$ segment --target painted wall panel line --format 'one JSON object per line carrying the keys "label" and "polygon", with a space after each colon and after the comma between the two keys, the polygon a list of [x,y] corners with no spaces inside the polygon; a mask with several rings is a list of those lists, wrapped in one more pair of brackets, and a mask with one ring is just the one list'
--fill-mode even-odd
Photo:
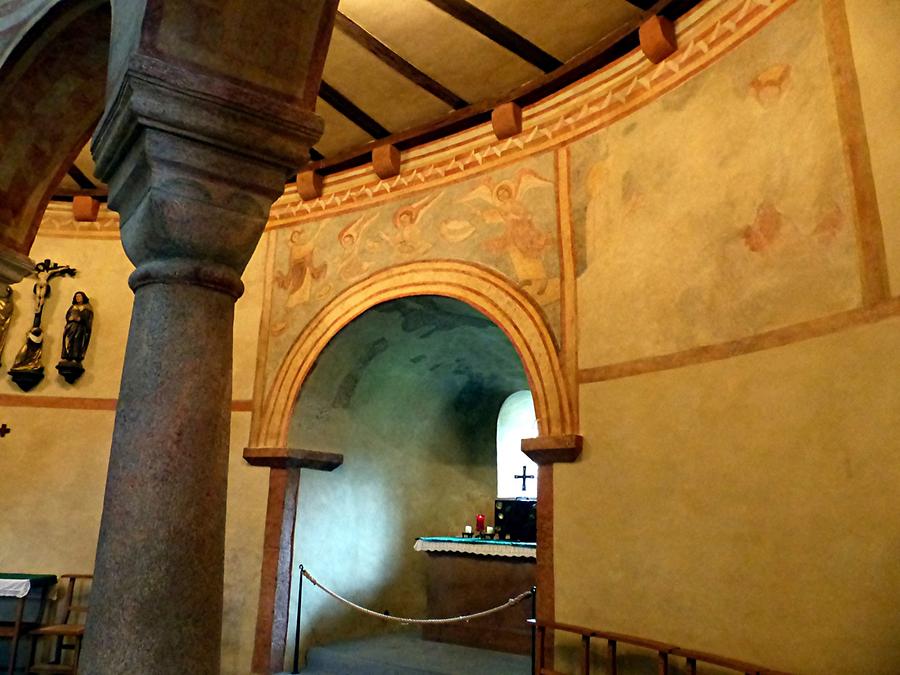
{"label": "painted wall panel line", "polygon": [[558,215],[561,287],[560,291],[561,359],[563,370],[570,393],[570,402],[574,429],[578,430],[578,356],[577,291],[574,234],[573,229],[570,185],[569,148],[561,148],[556,154],[557,205]]}
{"label": "painted wall panel line", "polygon": [[826,41],[845,160],[851,181],[855,213],[857,241],[859,248],[859,265],[864,305],[871,306],[891,296],[883,231],[878,203],[857,73],[853,57],[850,32],[844,0],[823,0],[822,5]]}
{"label": "painted wall panel line", "polygon": [[706,345],[674,353],[632,360],[620,363],[580,369],[579,374],[580,383],[599,382],[730,358],[754,352],[783,346],[838,332],[858,326],[874,323],[900,315],[900,298],[896,297],[871,307],[860,308],[730,341],[713,345]]}

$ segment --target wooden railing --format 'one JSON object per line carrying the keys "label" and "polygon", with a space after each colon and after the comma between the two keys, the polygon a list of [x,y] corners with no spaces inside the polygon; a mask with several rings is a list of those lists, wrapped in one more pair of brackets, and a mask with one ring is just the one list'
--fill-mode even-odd
{"label": "wooden railing", "polygon": [[610,675],[617,675],[617,645],[621,643],[656,652],[659,675],[668,675],[670,657],[684,658],[688,674],[696,675],[698,662],[721,667],[749,675],[789,675],[784,672],[714,654],[699,651],[640,637],[600,630],[596,630],[575,625],[537,620],[530,620],[536,627],[536,654],[534,675],[567,675],[546,667],[546,637],[548,631],[560,631],[581,636],[582,645],[580,674],[589,675],[591,671],[591,639],[606,640],[607,667],[606,672]]}

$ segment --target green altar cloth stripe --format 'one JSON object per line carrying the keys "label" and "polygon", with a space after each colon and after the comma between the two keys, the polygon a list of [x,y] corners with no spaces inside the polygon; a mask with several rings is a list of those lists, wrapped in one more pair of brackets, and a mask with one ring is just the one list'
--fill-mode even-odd
{"label": "green altar cloth stripe", "polygon": [[26,580],[30,580],[33,586],[49,586],[57,583],[57,578],[55,575],[37,574],[11,573],[6,573],[0,572],[0,579]]}
{"label": "green altar cloth stripe", "polygon": [[428,542],[442,542],[459,543],[481,545],[498,545],[514,547],[523,547],[532,548],[536,546],[536,542],[524,542],[500,540],[484,539],[460,537],[419,537],[417,540]]}

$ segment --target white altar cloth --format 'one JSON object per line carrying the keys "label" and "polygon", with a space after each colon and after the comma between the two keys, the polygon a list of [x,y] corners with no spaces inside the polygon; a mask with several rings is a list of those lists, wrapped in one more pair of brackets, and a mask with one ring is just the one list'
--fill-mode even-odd
{"label": "white altar cloth", "polygon": [[416,539],[413,550],[424,552],[440,552],[505,557],[525,558],[536,559],[536,543],[514,542],[496,540],[472,539],[452,537],[425,537]]}
{"label": "white altar cloth", "polygon": [[0,597],[6,597],[23,598],[27,596],[31,589],[31,580],[27,579],[12,579],[0,578]]}

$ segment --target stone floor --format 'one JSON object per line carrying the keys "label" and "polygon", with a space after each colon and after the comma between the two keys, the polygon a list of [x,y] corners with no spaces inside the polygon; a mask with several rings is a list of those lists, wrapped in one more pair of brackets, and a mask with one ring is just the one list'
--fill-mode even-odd
{"label": "stone floor", "polygon": [[426,641],[414,634],[401,634],[386,635],[317,647],[310,650],[306,667],[301,671],[303,675],[527,675],[530,671],[530,657],[448,644]]}

